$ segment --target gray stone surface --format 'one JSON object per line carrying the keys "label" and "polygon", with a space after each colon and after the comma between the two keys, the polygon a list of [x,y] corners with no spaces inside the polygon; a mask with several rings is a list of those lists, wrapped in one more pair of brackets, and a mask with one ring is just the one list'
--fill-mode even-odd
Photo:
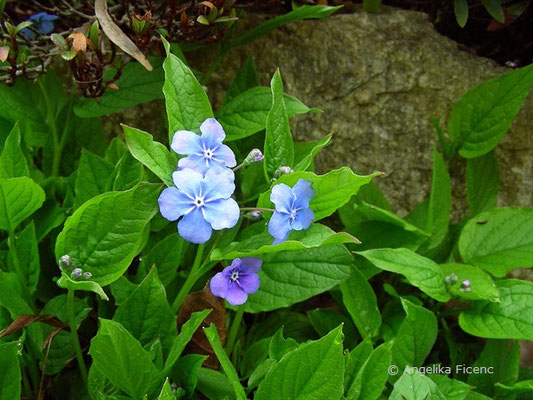
{"label": "gray stone surface", "polygon": [[[209,84],[209,94],[215,104],[220,102],[225,89],[248,54],[254,55],[261,83],[267,86],[276,67],[280,67],[286,92],[297,97],[308,105],[322,109],[324,113],[299,116],[292,120],[293,134],[297,140],[315,140],[333,130],[335,134],[333,144],[321,152],[316,168],[322,172],[346,164],[359,173],[368,173],[379,169],[388,174],[377,182],[401,216],[427,196],[430,188],[432,161],[432,148],[437,138],[428,117],[433,116],[444,126],[452,106],[466,90],[485,80],[503,73],[505,69],[486,59],[477,57],[436,32],[423,13],[414,12],[384,7],[380,14],[357,13],[332,16],[326,20],[294,22],[278,29],[266,37],[243,49],[230,52]],[[501,171],[502,187],[500,205],[532,205],[533,181],[533,96],[531,94],[512,128],[497,150]],[[455,217],[466,209],[463,183],[464,165],[460,162],[450,167],[454,183]],[[193,65],[205,71],[205,58],[199,59],[203,65],[193,59]]]}

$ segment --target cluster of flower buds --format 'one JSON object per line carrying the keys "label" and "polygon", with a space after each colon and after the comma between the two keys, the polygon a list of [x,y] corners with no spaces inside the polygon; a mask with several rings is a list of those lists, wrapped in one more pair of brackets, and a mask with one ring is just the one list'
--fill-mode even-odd
{"label": "cluster of flower buds", "polygon": [[445,283],[448,285],[446,286],[450,286],[454,284],[458,281],[458,278],[456,274],[454,273],[451,274],[445,277]]}
{"label": "cluster of flower buds", "polygon": [[289,174],[295,171],[288,166],[280,166],[274,173],[273,180],[276,180],[280,178],[281,176]]}
{"label": "cluster of flower buds", "polygon": [[236,171],[242,167],[246,167],[254,163],[256,163],[261,162],[264,158],[264,156],[260,149],[254,148],[255,149],[251,150],[242,163],[237,166],[232,171]]}
{"label": "cluster of flower buds", "polygon": [[260,220],[262,215],[262,211],[258,210],[252,210],[245,214],[244,217],[252,221],[256,221]]}
{"label": "cluster of flower buds", "polygon": [[63,267],[68,267],[66,268],[74,267],[71,273],[70,274],[70,278],[74,280],[87,280],[91,279],[92,275],[90,272],[84,272],[81,268],[75,267],[73,262],[70,256],[68,255],[63,255],[59,260],[60,265]]}
{"label": "cluster of flower buds", "polygon": [[471,284],[470,280],[464,280],[461,284],[460,288],[458,289],[462,292],[466,293],[470,293],[471,291]]}

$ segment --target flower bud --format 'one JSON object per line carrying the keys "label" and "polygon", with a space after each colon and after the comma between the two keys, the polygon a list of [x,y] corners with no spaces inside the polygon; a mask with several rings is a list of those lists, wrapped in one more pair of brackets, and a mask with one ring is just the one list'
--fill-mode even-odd
{"label": "flower bud", "polygon": [[83,272],[81,268],[75,268],[70,275],[72,279],[78,279],[82,276]]}
{"label": "flower bud", "polygon": [[262,213],[263,212],[258,210],[255,210],[251,211],[246,214],[245,213],[245,218],[246,218],[253,221],[258,221],[261,217]]}
{"label": "flower bud", "polygon": [[289,174],[293,172],[295,172],[288,166],[281,166],[276,170],[274,174],[274,178],[277,179],[281,177],[283,175]]}
{"label": "flower bud", "polygon": [[82,275],[82,277],[84,280],[88,280],[92,277],[92,273],[88,272],[84,272]]}
{"label": "flower bud", "polygon": [[253,163],[260,162],[262,161],[264,157],[260,149],[254,148],[255,149],[251,150],[245,159],[243,163],[243,166],[247,166]]}
{"label": "flower bud", "polygon": [[445,277],[445,282],[450,285],[456,283],[458,279],[457,275],[453,273]]}
{"label": "flower bud", "polygon": [[466,288],[470,288],[471,286],[471,282],[468,280],[464,280],[461,285],[462,287]]}
{"label": "flower bud", "polygon": [[69,255],[64,255],[60,258],[59,263],[62,265],[60,266],[64,266],[68,267],[72,265],[72,261]]}

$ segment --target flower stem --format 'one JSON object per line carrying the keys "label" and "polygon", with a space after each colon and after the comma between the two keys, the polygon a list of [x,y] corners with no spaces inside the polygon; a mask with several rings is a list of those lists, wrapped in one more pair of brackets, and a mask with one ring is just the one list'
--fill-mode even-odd
{"label": "flower stem", "polygon": [[238,308],[233,319],[228,338],[226,345],[226,352],[229,357],[232,352],[242,320],[243,315],[245,306],[241,304]]}
{"label": "flower stem", "polygon": [[69,322],[72,340],[74,349],[82,378],[85,383],[88,383],[87,371],[83,357],[79,340],[75,318],[74,295],[74,289],[68,289],[67,301],[67,305],[69,318]]}
{"label": "flower stem", "polygon": [[10,252],[12,252],[13,258],[13,262],[15,269],[16,274],[18,278],[20,286],[23,292],[24,296],[27,300],[28,304],[32,309],[35,313],[35,307],[32,300],[32,296],[28,288],[26,279],[22,269],[20,261],[16,244],[15,237],[13,230],[9,229],[8,231],[9,245]]}
{"label": "flower stem", "polygon": [[201,264],[205,248],[205,244],[199,244],[196,255],[191,270],[184,283],[180,289],[177,295],[172,304],[172,309],[175,314],[179,309],[184,299],[201,275],[197,271]]}

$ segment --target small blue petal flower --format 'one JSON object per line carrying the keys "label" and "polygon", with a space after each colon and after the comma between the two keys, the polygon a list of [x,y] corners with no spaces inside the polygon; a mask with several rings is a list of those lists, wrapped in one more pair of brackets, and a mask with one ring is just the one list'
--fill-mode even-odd
{"label": "small blue petal flower", "polygon": [[223,271],[216,274],[210,281],[210,288],[213,295],[226,299],[232,306],[240,305],[246,302],[248,295],[256,292],[259,288],[260,284],[260,280],[257,273],[262,265],[262,260],[254,257],[234,259],[230,266],[226,267]]}
{"label": "small blue petal flower", "polygon": [[213,167],[208,170],[204,176],[200,173],[191,169],[180,170],[173,173],[173,180],[176,187],[165,188],[158,199],[160,211],[163,217],[171,221],[180,220],[178,224],[178,232],[186,240],[196,244],[204,243],[210,239],[213,230],[219,230],[231,228],[236,225],[239,218],[240,210],[235,200],[231,198],[235,188],[233,171],[227,168]]}
{"label": "small blue petal flower", "polygon": [[[40,12],[29,17],[28,21],[33,22],[32,26],[38,33],[43,34],[48,34],[50,33],[55,29],[53,21],[57,20],[59,16],[45,13],[47,12]],[[33,31],[25,27],[21,32],[30,39],[34,40],[35,36]]]}
{"label": "small blue petal flower", "polygon": [[176,153],[189,156],[179,160],[178,167],[182,169],[188,168],[193,169],[203,174],[212,166],[227,167],[231,168],[236,166],[236,160],[233,151],[227,146],[222,143],[225,138],[225,133],[221,125],[213,118],[209,118],[200,125],[201,137],[193,132],[182,130],[175,133],[172,140],[171,147]]}
{"label": "small blue petal flower", "polygon": [[275,204],[275,211],[268,225],[268,231],[275,239],[273,244],[278,244],[284,242],[289,237],[291,230],[304,230],[309,228],[315,217],[313,211],[309,208],[309,204],[315,193],[311,182],[301,179],[291,188],[284,184],[275,185],[272,189],[270,200]]}

